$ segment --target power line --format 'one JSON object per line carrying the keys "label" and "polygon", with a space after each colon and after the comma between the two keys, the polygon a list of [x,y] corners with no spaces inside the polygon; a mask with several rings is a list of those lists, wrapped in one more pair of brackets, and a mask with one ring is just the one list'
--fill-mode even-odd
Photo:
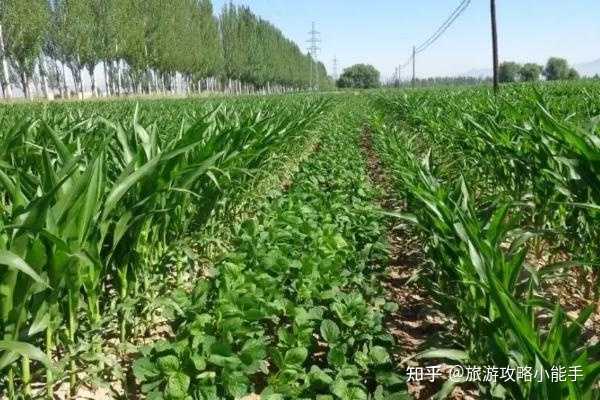
{"label": "power line", "polygon": [[459,5],[436,31],[433,35],[432,35],[424,42],[419,46],[417,46],[416,51],[417,54],[424,51],[439,39],[461,14],[467,9],[471,2],[471,0],[463,0]]}
{"label": "power line", "polygon": [[438,40],[447,30],[469,6],[471,4],[471,0],[462,0],[461,2],[452,12],[434,33],[419,46],[413,46],[412,53],[405,63],[400,66],[400,69],[404,69],[412,64],[412,80],[414,85],[416,77],[416,55],[422,53]]}

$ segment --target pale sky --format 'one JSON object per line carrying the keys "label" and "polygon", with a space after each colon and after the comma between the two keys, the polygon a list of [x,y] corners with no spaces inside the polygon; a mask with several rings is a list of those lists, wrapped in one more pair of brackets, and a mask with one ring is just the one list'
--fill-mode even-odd
{"label": "pale sky", "polygon": [[[413,44],[419,45],[433,33],[459,4],[460,0],[370,0],[234,0],[233,4],[246,4],[258,15],[270,21],[282,30],[284,34],[306,50],[310,24],[314,21],[322,39],[322,50],[318,58],[325,63],[331,74],[333,56],[339,59],[339,70],[352,64],[362,62],[371,63],[381,71],[384,78],[392,75],[396,65],[406,62]],[[565,57],[573,64],[600,59],[600,0],[497,0],[500,60],[543,63],[551,56]],[[473,69],[491,68],[491,42],[489,0],[473,0],[469,7],[439,41],[417,57],[417,77],[461,74]],[[230,0],[212,0],[216,13]]]}

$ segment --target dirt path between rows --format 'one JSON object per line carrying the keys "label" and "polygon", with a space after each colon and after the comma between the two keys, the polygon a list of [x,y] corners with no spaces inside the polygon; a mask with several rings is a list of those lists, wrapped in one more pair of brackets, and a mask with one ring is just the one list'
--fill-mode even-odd
{"label": "dirt path between rows", "polygon": [[[408,226],[400,224],[389,228],[388,239],[390,253],[387,280],[384,284],[386,288],[388,300],[393,301],[399,306],[398,311],[392,314],[387,322],[387,327],[394,338],[398,347],[398,353],[394,355],[399,368],[403,370],[409,367],[424,367],[440,364],[426,361],[421,362],[414,359],[403,361],[426,349],[437,346],[441,337],[447,336],[453,324],[435,306],[435,302],[431,296],[415,279],[425,262],[421,244]],[[406,204],[395,197],[391,179],[384,169],[381,161],[373,146],[372,133],[368,126],[364,126],[362,134],[361,147],[367,164],[368,174],[372,184],[382,192],[378,200],[379,206],[386,211],[399,212],[406,209]],[[429,399],[438,392],[443,384],[443,380],[432,382],[408,382],[409,393],[417,400]],[[449,398],[454,399],[477,399],[457,386]]]}

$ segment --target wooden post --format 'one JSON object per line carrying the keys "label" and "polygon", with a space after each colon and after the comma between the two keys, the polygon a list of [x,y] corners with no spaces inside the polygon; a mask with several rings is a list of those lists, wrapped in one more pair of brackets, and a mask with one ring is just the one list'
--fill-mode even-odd
{"label": "wooden post", "polygon": [[498,56],[498,41],[497,34],[496,13],[496,9],[495,0],[490,0],[491,22],[492,35],[493,55],[493,79],[494,93],[498,94],[499,90],[498,69],[498,63],[499,65]]}

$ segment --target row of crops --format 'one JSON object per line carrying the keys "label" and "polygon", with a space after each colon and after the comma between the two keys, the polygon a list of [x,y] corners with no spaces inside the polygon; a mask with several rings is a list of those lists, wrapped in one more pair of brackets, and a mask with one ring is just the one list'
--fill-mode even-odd
{"label": "row of crops", "polygon": [[302,165],[289,189],[265,199],[258,213],[238,226],[234,247],[217,263],[215,276],[200,282],[180,303],[187,313],[172,322],[176,336],[170,340],[156,342],[140,351],[144,356],[135,362],[133,368],[148,398],[178,398],[212,399],[240,398],[251,393],[260,394],[260,399],[397,399],[406,397],[404,382],[392,363],[393,339],[384,327],[384,318],[396,305],[386,302],[380,281],[385,268],[385,223],[373,204],[374,194],[368,183],[358,143],[361,119],[355,101],[343,106],[327,120],[327,131],[319,145],[319,151]]}
{"label": "row of crops", "polygon": [[228,104],[188,102],[148,102],[140,106],[123,102],[49,106],[27,105],[2,108],[0,143],[0,356],[0,389],[11,398],[51,395],[67,386],[71,395],[76,395],[81,382],[91,376],[100,379],[108,372],[117,376],[136,337],[147,333],[156,322],[157,297],[171,289],[201,278],[200,261],[192,262],[192,249],[185,244],[185,238],[239,207],[239,194],[258,183],[265,171],[278,168],[313,140],[314,130],[329,106],[323,98],[291,97],[265,100],[239,100]]}
{"label": "row of crops", "polygon": [[598,338],[600,183],[600,87],[596,84],[560,84],[544,86],[507,86],[500,97],[495,98],[485,89],[457,89],[375,94],[372,99],[376,112],[372,118],[375,146],[394,181],[397,195],[406,200],[407,209],[395,216],[411,225],[422,241],[428,260],[421,272],[423,279],[440,309],[455,322],[454,341],[451,348],[434,352],[436,358],[464,365],[494,365],[500,367],[529,367],[550,372],[553,368],[580,369],[580,376],[527,381],[475,382],[478,392],[485,398],[545,399],[590,399],[599,397],[600,352]]}
{"label": "row of crops", "polygon": [[[425,261],[405,285],[419,284],[447,319],[447,335],[412,357],[423,362],[539,369],[578,368],[578,379],[478,382],[448,381],[442,389],[447,394],[458,384],[485,398],[546,399],[597,399],[600,370],[599,319],[600,276],[598,272],[600,199],[600,86],[592,82],[533,86],[507,86],[498,98],[484,88],[371,92],[359,97],[353,94],[258,97],[208,101],[186,100],[5,105],[0,111],[0,398],[28,398],[277,399],[408,399],[407,380],[393,323],[404,314],[386,291],[389,255],[388,231],[392,223],[410,227],[402,233],[417,236]],[[391,213],[378,209],[380,194],[370,181],[361,136],[368,135],[374,151],[392,185],[383,185],[406,209]]]}

